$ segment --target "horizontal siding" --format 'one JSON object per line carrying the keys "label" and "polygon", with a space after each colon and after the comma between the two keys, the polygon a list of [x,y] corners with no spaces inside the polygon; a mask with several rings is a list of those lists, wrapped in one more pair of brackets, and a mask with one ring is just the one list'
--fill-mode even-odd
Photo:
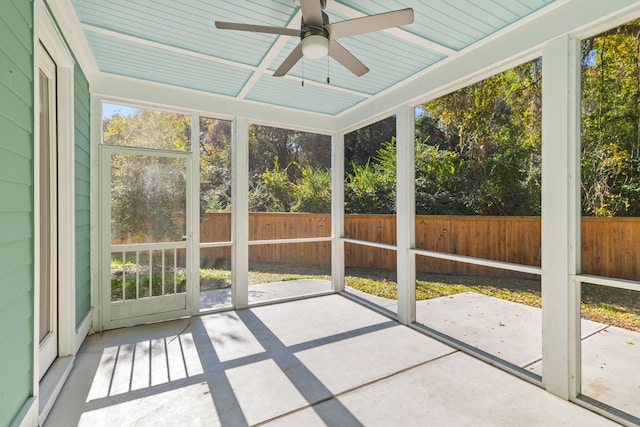
{"label": "horizontal siding", "polygon": [[[0,129],[2,129],[2,146],[3,152],[10,152],[18,154],[30,160],[33,158],[33,146],[30,144],[25,144],[20,142],[32,138],[32,130],[22,128],[2,114],[2,110],[0,110]],[[2,209],[0,205],[0,210]]]}
{"label": "horizontal siding", "polygon": [[[26,237],[21,239],[5,243],[0,245],[0,278],[3,290],[5,287],[14,286],[18,289],[22,289],[24,292],[31,291],[30,287],[33,287],[33,283],[28,283],[30,289],[24,289],[28,286],[20,281],[9,283],[4,281],[5,276],[33,264],[33,241],[31,237]],[[24,281],[32,281],[32,275],[23,278]],[[31,225],[28,230],[21,232],[26,235],[31,233]],[[5,215],[0,213],[0,218],[4,219]],[[0,319],[3,319],[3,313],[0,313]],[[0,331],[4,326],[0,324]]]}
{"label": "horizontal siding", "polygon": [[26,76],[30,76],[34,73],[31,68],[32,62],[31,54],[32,50],[32,46],[26,46],[20,41],[19,36],[13,32],[11,27],[7,23],[7,16],[3,15],[5,10],[11,9],[11,5],[3,3],[2,6],[2,13],[0,13],[0,40],[2,40],[2,44],[0,46],[0,50],[4,52],[9,58],[12,58],[18,69]]}
{"label": "horizontal siding", "polygon": [[29,186],[31,183],[32,176],[31,169],[31,159],[19,154],[6,150],[2,150],[2,156],[0,156],[0,168],[5,174],[9,176],[12,182]]}
{"label": "horizontal siding", "polygon": [[33,267],[33,53],[33,0],[2,0],[0,4],[0,198],[0,290],[0,340],[2,347],[0,354],[0,426],[9,425],[32,394],[33,368],[33,298],[34,290]]}
{"label": "horizontal siding", "polygon": [[0,98],[2,101],[3,105],[12,106],[14,107],[11,109],[3,109],[3,115],[23,130],[29,130],[32,126],[32,115],[31,106],[32,102],[26,97],[31,94],[27,94],[21,96],[8,86],[4,84],[0,84]]}
{"label": "horizontal siding", "polygon": [[[2,309],[3,310],[2,317],[6,316],[11,319],[16,319],[11,322],[11,328],[3,328],[2,332],[0,332],[0,338],[4,344],[8,341],[20,342],[24,341],[24,337],[15,336],[15,330],[23,324],[29,324],[28,330],[32,332],[32,317],[26,318],[23,314],[32,310],[33,300],[33,295],[32,291],[27,293],[20,293],[16,298],[11,301],[7,301]],[[22,273],[26,273],[26,269],[22,269]]]}
{"label": "horizontal siding", "polygon": [[[10,202],[0,205],[0,212],[23,212],[32,215],[32,207],[33,203],[32,198],[32,190],[31,185],[15,182],[13,177],[9,176],[5,176],[6,174],[3,170],[0,174],[0,200],[5,200]],[[5,155],[6,151],[0,146],[0,156]],[[10,224],[5,225],[10,226]]]}
{"label": "horizontal siding", "polygon": [[4,212],[2,215],[3,221],[0,225],[0,245],[8,245],[14,242],[26,240],[30,239],[32,235],[31,229],[32,219],[30,215],[26,215],[22,212]]}
{"label": "horizontal siding", "polygon": [[31,22],[31,18],[33,11],[31,4],[33,4],[31,0],[26,1],[22,0],[11,0],[11,1],[16,9],[21,15],[25,22]]}
{"label": "horizontal siding", "polygon": [[75,277],[76,284],[75,299],[76,326],[84,318],[90,308],[90,281],[91,277],[90,256],[90,127],[90,95],[88,82],[80,67],[76,65],[74,72],[75,142],[74,152],[75,156],[75,166],[74,170],[75,180]]}
{"label": "horizontal siding", "polygon": [[[87,196],[76,195],[75,201],[76,207],[76,211],[80,211],[87,210],[90,208],[90,198],[91,197]],[[75,224],[78,225],[78,223]]]}
{"label": "horizontal siding", "polygon": [[[32,264],[26,264],[12,271],[4,271],[0,279],[4,283],[18,283],[26,277],[31,278],[33,277]],[[0,301],[0,312],[5,312],[7,308],[15,304],[15,302],[25,295],[25,291],[18,286],[7,286],[3,291],[2,299]],[[4,334],[13,332],[11,328],[4,330],[0,330],[0,332]]]}
{"label": "horizontal siding", "polygon": [[[25,349],[23,337],[33,335],[32,319],[17,319],[11,323],[12,334],[3,339],[3,350],[0,354],[0,377],[2,393],[0,395],[0,420],[3,426],[8,425],[11,420],[15,418],[18,412],[32,393],[32,363],[33,357]],[[28,350],[32,350],[30,342]],[[33,296],[29,295],[29,302]],[[5,352],[4,349],[13,349]]]}
{"label": "horizontal siding", "polygon": [[25,73],[15,62],[13,58],[0,49],[0,64],[5,64],[5,66],[0,69],[0,82],[7,86],[12,91],[25,100],[30,97],[32,91],[30,74]]}
{"label": "horizontal siding", "polygon": [[30,25],[31,17],[29,16],[24,16],[20,11],[16,5],[17,2],[12,2],[3,9],[1,19],[4,20],[9,29],[16,37],[20,46],[24,49],[30,50],[32,45],[32,25]]}

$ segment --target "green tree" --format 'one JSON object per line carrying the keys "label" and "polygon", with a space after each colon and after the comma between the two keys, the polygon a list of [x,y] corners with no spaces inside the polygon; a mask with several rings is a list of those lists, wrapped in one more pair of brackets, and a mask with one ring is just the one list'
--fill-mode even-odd
{"label": "green tree", "polygon": [[582,129],[581,133],[582,155],[582,210],[585,215],[606,216],[636,216],[640,215],[640,81],[640,20],[633,20],[621,26],[582,42]]}
{"label": "green tree", "polygon": [[303,212],[309,208],[313,212],[325,211],[330,212],[330,195],[331,140],[329,136],[265,126],[251,125],[249,129],[249,142],[250,182],[249,207],[250,211],[274,212],[288,212],[292,211]]}
{"label": "green tree", "polygon": [[283,169],[281,169],[276,157],[274,161],[274,168],[261,173],[252,183],[249,194],[249,210],[253,212],[289,212],[295,202],[295,196],[294,192],[295,184],[290,179],[288,173],[289,165]]}
{"label": "green tree", "polygon": [[[185,233],[186,190],[186,165],[184,159],[176,159],[153,155],[119,154],[111,157],[112,238],[117,240],[142,241],[154,241],[177,240]],[[105,144],[123,146],[153,148],[176,151],[189,150],[191,138],[190,117],[184,115],[147,110],[141,110],[126,117],[118,114],[103,120],[103,140]]]}
{"label": "green tree", "polygon": [[[541,88],[541,60],[535,60],[473,84],[447,95],[421,105],[422,116],[417,121],[419,131],[417,135],[423,142],[449,153],[455,153],[454,164],[455,175],[440,185],[430,198],[426,193],[422,196],[423,203],[418,205],[418,212],[424,209],[428,212],[438,211],[437,203],[446,202],[447,210],[439,213],[460,214],[516,215],[539,215],[540,210]],[[446,155],[433,157],[443,161]]]}
{"label": "green tree", "polygon": [[446,214],[464,211],[464,206],[461,201],[453,191],[456,187],[453,183],[455,179],[455,152],[440,149],[416,138],[415,149],[415,184],[416,214]]}
{"label": "green tree", "polygon": [[372,161],[362,164],[352,163],[351,168],[352,172],[347,172],[345,183],[345,212],[350,213],[390,214],[396,212],[396,141],[393,137],[389,142],[383,142],[375,154]]}
{"label": "green tree", "polygon": [[200,122],[200,207],[201,215],[207,212],[231,211],[231,122],[223,120],[201,117]]}
{"label": "green tree", "polygon": [[378,151],[382,147],[382,143],[390,141],[396,134],[396,116],[391,116],[367,126],[358,129],[345,135],[344,141],[345,163],[345,176],[354,172],[353,165],[364,165],[373,161]]}
{"label": "green tree", "polygon": [[331,213],[331,170],[326,168],[317,168],[307,165],[301,169],[301,175],[295,185],[295,197],[296,201],[291,210],[295,212],[322,213]]}

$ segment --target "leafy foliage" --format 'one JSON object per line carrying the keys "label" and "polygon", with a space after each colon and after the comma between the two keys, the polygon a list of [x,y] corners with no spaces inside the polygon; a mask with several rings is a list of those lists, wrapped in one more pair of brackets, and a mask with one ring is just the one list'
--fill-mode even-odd
{"label": "leafy foliage", "polygon": [[331,140],[328,136],[265,126],[251,125],[249,135],[249,157],[250,179],[249,208],[251,212],[302,212],[329,213],[331,209]]}
{"label": "leafy foliage", "polygon": [[292,211],[297,212],[320,213],[326,213],[331,211],[331,173],[330,169],[324,168],[317,168],[307,165],[301,169],[301,176],[295,186],[294,192],[296,199],[294,206],[292,206]]}
{"label": "leafy foliage", "polygon": [[350,213],[395,213],[396,185],[396,178],[395,165],[396,161],[395,146],[395,138],[390,142],[382,143],[382,147],[378,150],[377,155],[373,160],[369,159],[363,166],[352,162],[352,173],[347,173],[345,184],[345,212]]}
{"label": "leafy foliage", "polygon": [[640,27],[640,20],[634,20],[605,33],[582,41],[582,130],[581,134],[582,150],[582,209],[584,214],[598,216],[640,216]]}
{"label": "leafy foliage", "polygon": [[249,209],[253,212],[289,212],[295,200],[295,196],[292,191],[295,186],[290,180],[287,171],[290,165],[281,170],[276,157],[273,169],[268,169],[261,173],[253,183],[253,188],[250,192],[249,201]]}
{"label": "leafy foliage", "polygon": [[[119,154],[112,156],[111,167],[111,183],[112,207],[111,211],[112,239],[135,242],[177,240],[185,233],[186,196],[185,192],[186,168],[184,159],[179,159],[153,155]],[[175,151],[189,150],[191,129],[189,117],[185,115],[148,110],[141,110],[126,117],[117,114],[106,119],[103,124],[103,139],[105,144],[123,146],[154,148]]]}
{"label": "leafy foliage", "polygon": [[200,117],[200,206],[201,215],[207,212],[222,212],[231,210],[231,122],[223,120]]}
{"label": "leafy foliage", "polygon": [[417,212],[427,214],[533,215],[540,215],[541,135],[541,60],[534,60],[473,84],[450,94],[421,105],[422,115],[417,119],[416,166],[417,194]]}

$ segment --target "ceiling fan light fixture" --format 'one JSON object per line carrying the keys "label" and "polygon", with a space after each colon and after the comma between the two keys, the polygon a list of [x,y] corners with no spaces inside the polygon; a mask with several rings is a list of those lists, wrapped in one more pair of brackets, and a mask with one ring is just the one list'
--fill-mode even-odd
{"label": "ceiling fan light fixture", "polygon": [[304,56],[309,58],[316,59],[324,57],[328,55],[329,42],[328,38],[321,35],[310,35],[301,40],[302,47],[302,51]]}

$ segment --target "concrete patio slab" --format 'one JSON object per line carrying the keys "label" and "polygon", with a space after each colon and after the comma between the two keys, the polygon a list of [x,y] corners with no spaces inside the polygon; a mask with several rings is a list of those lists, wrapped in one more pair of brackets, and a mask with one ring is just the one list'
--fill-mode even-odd
{"label": "concrete patio slab", "polygon": [[[240,366],[226,370],[226,375],[228,379],[233,393],[237,398],[240,409],[249,425],[253,425],[309,405],[305,397],[296,386],[297,379],[289,377],[297,375],[280,366],[277,359],[270,359]],[[329,398],[331,393],[326,392],[317,396],[318,400]]]}
{"label": "concrete patio slab", "polygon": [[[336,298],[312,298],[296,301],[296,304],[283,303],[257,307],[250,312],[258,322],[245,319],[251,327],[256,323],[265,323],[284,345],[289,346],[310,342],[324,344],[329,340],[338,337],[347,338],[361,331],[365,333],[373,328],[375,330],[397,323],[361,305],[352,302],[345,298],[340,297]],[[243,315],[247,311],[242,311],[238,314]]]}
{"label": "concrete patio slab", "polygon": [[248,326],[241,320],[237,312],[233,311],[203,316],[200,319],[215,351],[218,361],[223,362],[238,359],[266,352],[266,350],[252,333]]}
{"label": "concrete patio slab", "polygon": [[249,286],[249,293],[248,298],[250,303],[270,301],[285,298],[299,296],[316,293],[331,291],[332,286],[330,280],[308,279],[298,279],[296,280],[291,280],[252,285]]}
{"label": "concrete patio slab", "polygon": [[81,349],[69,378],[46,422],[45,427],[70,426],[244,426],[272,422],[282,425],[453,425],[471,422],[475,425],[576,425],[608,425],[608,421],[571,403],[557,399],[544,391],[507,373],[459,352],[342,296],[331,295],[181,320],[110,331],[88,337]]}
{"label": "concrete patio slab", "polygon": [[[209,388],[205,382],[172,389],[168,389],[149,396],[131,399],[113,405],[92,410],[82,413],[78,422],[78,426],[103,427],[126,426],[175,426],[186,425],[184,420],[189,420],[187,425],[198,426],[221,425],[216,410],[213,399],[202,399],[202,395],[209,395]],[[54,421],[48,422],[44,425],[57,425]],[[171,410],[158,410],[163,407]],[[71,426],[76,424],[66,424]]]}
{"label": "concrete patio slab", "polygon": [[[426,336],[416,331],[411,330],[394,322],[393,326],[351,338],[317,347],[296,353],[296,357],[335,395],[385,377],[401,371],[456,352],[453,348],[430,339],[425,340]],[[366,361],[366,369],[363,369],[363,361]]]}
{"label": "concrete patio slab", "polygon": [[629,413],[640,419],[640,368],[640,333],[612,326],[605,329],[583,340],[582,345],[582,394]]}
{"label": "concrete patio slab", "polygon": [[[468,292],[449,296],[416,302],[416,322],[436,330],[509,362],[524,368],[540,360],[542,353],[542,314],[541,309],[472,292]],[[582,336],[585,337],[605,328],[607,325],[590,321],[582,320]]]}
{"label": "concrete patio slab", "polygon": [[397,301],[395,300],[385,298],[374,295],[368,294],[357,289],[346,286],[345,289],[345,294],[354,297],[358,300],[367,301],[365,302],[371,303],[380,308],[384,311],[386,311],[392,314],[397,314]]}
{"label": "concrete patio slab", "polygon": [[[249,286],[249,303],[265,302],[294,297],[331,291],[331,282],[327,280],[311,279],[298,279],[296,280],[281,281],[259,284]],[[200,310],[202,311],[227,307],[231,307],[231,288],[225,288],[221,289],[204,291],[200,292]]]}
{"label": "concrete patio slab", "polygon": [[[273,426],[322,426],[327,425],[406,426],[424,425],[447,426],[613,426],[617,424],[551,395],[539,388],[496,369],[470,356],[459,352],[351,391],[321,404],[281,418],[266,425]],[[340,418],[342,411],[334,411],[334,407],[348,408],[350,420]],[[320,415],[328,413],[335,414],[328,420]],[[354,417],[359,424],[350,424]]]}

